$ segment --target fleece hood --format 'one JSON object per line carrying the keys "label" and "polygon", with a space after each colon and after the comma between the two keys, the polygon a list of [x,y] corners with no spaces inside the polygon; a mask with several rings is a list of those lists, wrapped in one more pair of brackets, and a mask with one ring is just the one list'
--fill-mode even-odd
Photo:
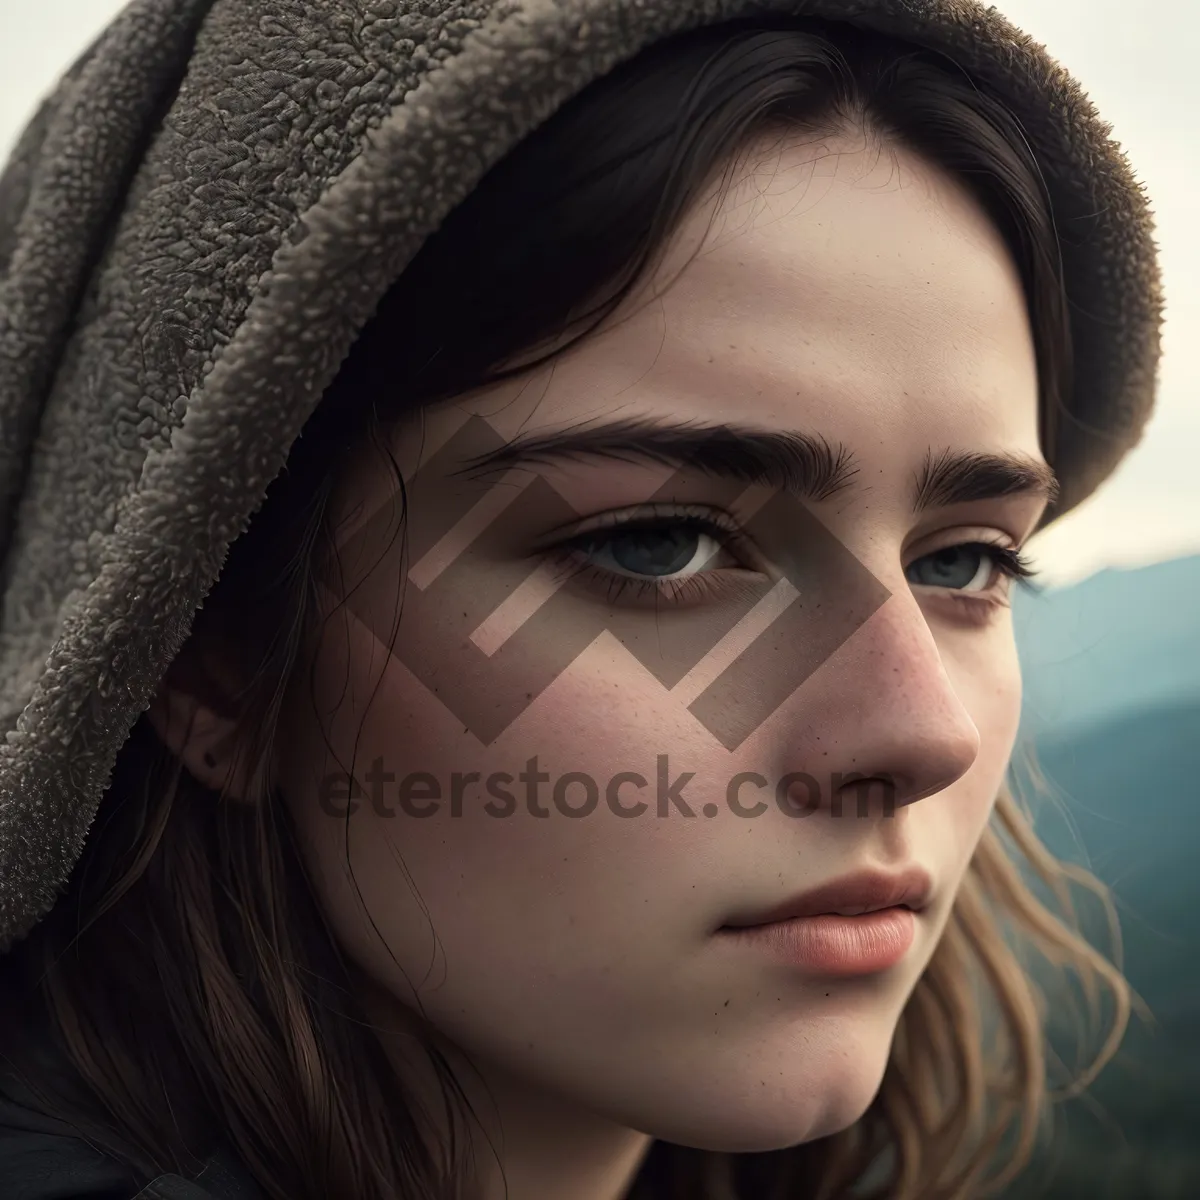
{"label": "fleece hood", "polygon": [[1153,405],[1163,306],[1149,204],[1121,150],[1077,83],[1034,41],[976,0],[134,0],[73,64],[33,116],[0,178],[0,950],[22,937],[48,912],[77,860],[120,749],[188,635],[194,615],[376,304],[433,231],[500,158],[588,84],[658,40],[693,28],[748,16],[805,15],[840,20],[947,54],[1017,116],[1041,165],[1061,237],[1078,367],[1052,463],[1063,487],[1055,518],[1092,493],[1139,438]]}

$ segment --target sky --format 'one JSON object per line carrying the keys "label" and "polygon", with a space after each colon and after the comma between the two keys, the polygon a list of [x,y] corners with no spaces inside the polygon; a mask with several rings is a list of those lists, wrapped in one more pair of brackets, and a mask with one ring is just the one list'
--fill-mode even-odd
{"label": "sky", "polygon": [[[1141,443],[1088,501],[1030,541],[1027,551],[1047,584],[1065,585],[1103,568],[1136,566],[1200,551],[1200,360],[1189,340],[1200,335],[1200,156],[1195,120],[1200,111],[1200,74],[1195,63],[1195,46],[1200,43],[1200,4],[1187,0],[1004,0],[996,6],[1015,24],[1041,42],[1080,81],[1123,146],[1155,209],[1167,304],[1158,404]],[[0,11],[0,160],[5,158],[34,107],[60,73],[124,5],[124,0],[40,0],[34,3],[4,3]]]}

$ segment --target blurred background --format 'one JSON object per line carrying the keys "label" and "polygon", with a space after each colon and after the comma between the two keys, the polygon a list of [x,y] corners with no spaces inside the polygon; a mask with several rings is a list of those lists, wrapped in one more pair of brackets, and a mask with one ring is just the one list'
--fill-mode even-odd
{"label": "blurred background", "polygon": [[[1124,147],[1155,206],[1168,303],[1159,405],[1143,441],[1099,493],[1028,546],[1047,590],[1016,595],[1015,624],[1026,681],[1026,704],[1013,782],[1027,794],[1034,782],[1023,755],[1031,747],[1051,788],[1051,796],[1032,796],[1039,832],[1058,855],[1088,866],[1113,889],[1123,931],[1126,974],[1154,1013],[1151,1025],[1136,1018],[1121,1051],[1084,1098],[1064,1103],[1038,1164],[1011,1193],[1011,1200],[1192,1200],[1200,1196],[1200,402],[1200,358],[1190,340],[1200,333],[1200,83],[1194,52],[1200,41],[1200,5],[1193,0],[1003,0],[998,9],[1039,41],[1080,80]],[[6,156],[42,93],[122,6],[124,0],[5,0],[0,7],[0,161]],[[1076,1061],[1064,1010],[1055,1009],[1064,1059]],[[1103,939],[1106,931],[1102,910],[1084,905],[1086,923]]]}
{"label": "blurred background", "polygon": [[[1007,1200],[1192,1200],[1200,1195],[1200,558],[1199,553],[1134,568],[1103,568],[1081,581],[1036,595],[1020,592],[1014,602],[1014,622],[1026,685],[1022,729],[1011,775],[1030,802],[1040,836],[1054,854],[1088,868],[1110,887],[1120,921],[1125,973],[1151,1010],[1151,1024],[1135,1015],[1121,1050],[1084,1096],[1060,1106],[1049,1147]],[[1060,1055],[1068,1062],[1080,1062],[1066,1006],[1052,1008]],[[1111,946],[1102,907],[1080,901],[1081,917],[1097,945]],[[1050,790],[1038,789],[1035,771],[1023,761],[1030,748]]]}

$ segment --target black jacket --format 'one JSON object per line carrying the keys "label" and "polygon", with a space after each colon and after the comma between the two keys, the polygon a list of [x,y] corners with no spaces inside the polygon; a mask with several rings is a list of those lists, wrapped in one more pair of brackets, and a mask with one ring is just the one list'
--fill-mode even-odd
{"label": "black jacket", "polygon": [[19,1087],[7,1077],[0,1093],[0,1196],[5,1200],[264,1200],[262,1191],[233,1158],[221,1152],[213,1155],[194,1179],[175,1174],[162,1174],[148,1181],[97,1149],[68,1124],[39,1114]]}

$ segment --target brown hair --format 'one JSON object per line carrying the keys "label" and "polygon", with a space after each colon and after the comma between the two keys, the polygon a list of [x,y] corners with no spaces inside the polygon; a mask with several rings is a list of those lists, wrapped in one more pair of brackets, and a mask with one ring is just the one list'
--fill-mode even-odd
{"label": "brown hair", "polygon": [[[328,499],[347,455],[370,439],[382,449],[388,422],[405,411],[529,370],[554,356],[499,367],[579,326],[583,338],[643,279],[706,184],[765,132],[862,130],[935,162],[971,190],[1001,231],[1024,281],[1040,374],[1043,451],[1053,465],[1055,427],[1071,380],[1071,332],[1054,221],[1037,165],[1014,117],[944,56],[835,23],[799,19],[709,27],[661,42],[586,89],[494,168],[421,250],[381,302],[197,618],[189,645],[171,670],[172,683],[205,697],[202,649],[217,645],[254,668],[236,711],[262,785],[255,805],[218,803],[165,749],[143,717],[123,750],[82,859],[54,912],[3,960],[0,1051],[37,1083],[19,1028],[43,1021],[64,1065],[43,1103],[139,1172],[190,1171],[217,1141],[232,1148],[272,1200],[434,1200],[467,1194],[458,1119],[441,1140],[419,1136],[414,1098],[384,1058],[349,985],[348,968],[307,883],[286,815],[265,773],[283,696],[315,628],[314,557],[328,548]],[[1099,883],[1044,851],[1021,804],[1006,791],[975,855],[941,943],[904,1011],[880,1094],[856,1126],[819,1142],[769,1154],[729,1156],[656,1144],[637,1184],[638,1194],[660,1200],[757,1200],[804,1195],[844,1199],[878,1175],[878,1194],[904,1200],[978,1196],[1002,1150],[998,1187],[1027,1161],[1047,1099],[1045,1011],[1025,950],[1072,971],[1093,1001],[1107,988],[1113,1009],[1109,1035],[1079,1087],[1116,1051],[1132,999],[1120,972],[1082,938],[1066,885],[1076,881],[1108,901]],[[430,1049],[454,1113],[465,1109],[452,1074]],[[1056,917],[1017,866],[1033,870],[1062,909]]]}

